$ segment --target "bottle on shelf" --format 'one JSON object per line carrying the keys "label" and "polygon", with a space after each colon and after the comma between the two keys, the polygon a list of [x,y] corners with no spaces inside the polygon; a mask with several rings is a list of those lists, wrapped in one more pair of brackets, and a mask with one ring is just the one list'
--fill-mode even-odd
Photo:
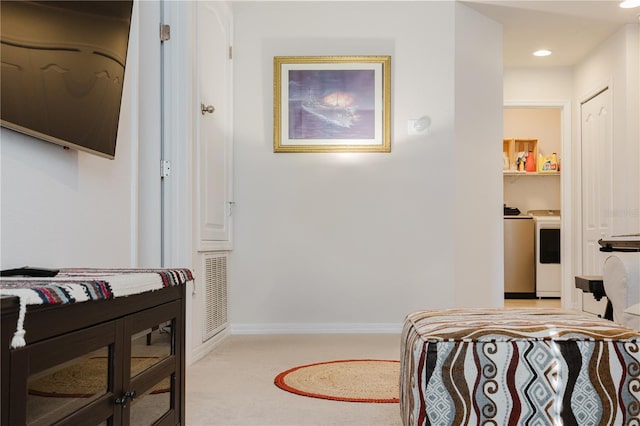
{"label": "bottle on shelf", "polygon": [[525,161],[525,171],[530,172],[534,172],[536,171],[535,158],[532,151],[528,151]]}

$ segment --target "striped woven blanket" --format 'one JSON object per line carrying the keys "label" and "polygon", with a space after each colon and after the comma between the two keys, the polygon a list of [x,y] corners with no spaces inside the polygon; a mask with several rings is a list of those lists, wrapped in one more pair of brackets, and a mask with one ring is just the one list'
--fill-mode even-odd
{"label": "striped woven blanket", "polygon": [[23,324],[27,305],[66,304],[97,300],[104,300],[127,296],[179,285],[183,285],[194,279],[191,271],[187,268],[165,269],[98,269],[94,268],[86,269],[72,268],[74,269],[63,269],[53,278],[34,278],[21,276],[0,278],[0,295],[7,296],[17,296],[20,300],[20,308],[17,329],[11,344],[12,348],[20,347],[25,345]]}

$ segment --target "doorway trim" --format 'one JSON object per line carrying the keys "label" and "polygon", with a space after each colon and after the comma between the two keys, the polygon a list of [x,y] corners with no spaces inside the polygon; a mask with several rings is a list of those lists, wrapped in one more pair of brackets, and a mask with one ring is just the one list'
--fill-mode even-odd
{"label": "doorway trim", "polygon": [[562,166],[560,175],[561,195],[561,303],[563,309],[581,309],[574,298],[572,270],[572,244],[573,238],[572,225],[570,219],[573,215],[571,177],[572,173],[572,162],[571,101],[524,101],[504,101],[503,108],[525,108],[560,109],[561,119],[561,150]]}

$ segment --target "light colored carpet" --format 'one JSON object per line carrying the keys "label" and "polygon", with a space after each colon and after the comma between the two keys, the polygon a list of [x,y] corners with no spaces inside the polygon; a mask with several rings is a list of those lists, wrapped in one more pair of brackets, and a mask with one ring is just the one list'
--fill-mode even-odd
{"label": "light colored carpet", "polygon": [[[187,368],[186,424],[191,426],[401,426],[399,404],[364,404],[309,398],[285,392],[275,386],[273,380],[277,374],[296,365],[311,364],[333,359],[400,359],[400,335],[291,335],[231,336],[205,357]],[[505,301],[505,306],[560,307],[560,300]]]}
{"label": "light colored carpet", "polygon": [[400,335],[390,334],[386,335],[292,335],[230,336],[205,357],[187,368],[186,423],[190,426],[392,426],[401,425],[399,404],[352,403],[304,397],[283,391],[274,385],[274,377],[294,365],[312,364],[334,359],[400,359]]}

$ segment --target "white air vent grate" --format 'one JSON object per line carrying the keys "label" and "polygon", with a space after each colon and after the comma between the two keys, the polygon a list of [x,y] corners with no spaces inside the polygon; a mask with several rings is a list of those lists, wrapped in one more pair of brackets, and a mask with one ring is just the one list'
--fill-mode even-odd
{"label": "white air vent grate", "polygon": [[205,277],[205,307],[204,311],[205,313],[203,335],[203,341],[205,341],[224,329],[227,325],[227,254],[217,254],[205,257],[204,261]]}

